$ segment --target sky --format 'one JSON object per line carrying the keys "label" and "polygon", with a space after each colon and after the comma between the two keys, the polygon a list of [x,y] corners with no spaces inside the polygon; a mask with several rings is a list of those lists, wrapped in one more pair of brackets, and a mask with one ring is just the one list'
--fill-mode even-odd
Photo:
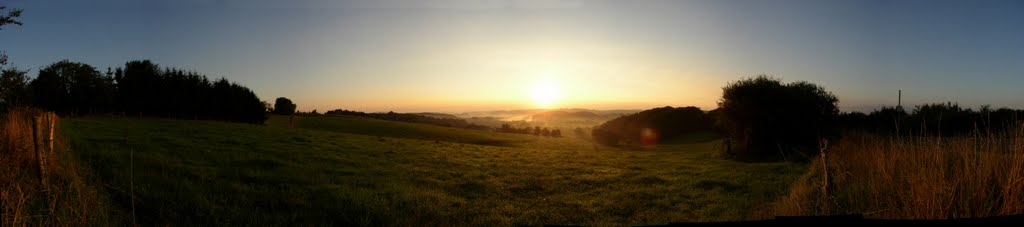
{"label": "sky", "polygon": [[869,111],[884,105],[896,105],[898,90],[903,90],[903,106],[949,101],[973,108],[986,104],[1024,109],[1024,1],[961,1],[717,0],[713,1],[577,0],[374,0],[352,1],[304,0],[281,1],[261,0],[154,0],[146,1],[124,0],[0,0],[0,5],[23,9],[22,26],[8,26],[0,30],[0,50],[6,51],[14,65],[35,75],[39,68],[63,59],[87,63],[103,71],[131,60],[150,59],[163,66],[197,71],[214,78],[224,77],[253,89],[261,99],[271,102],[278,97],[292,98],[301,111],[343,109],[367,111],[450,112],[543,108],[644,109],[662,106],[697,106],[707,110],[715,108],[727,83],[765,73],[786,81],[808,81],[822,86],[839,97],[841,111]]}

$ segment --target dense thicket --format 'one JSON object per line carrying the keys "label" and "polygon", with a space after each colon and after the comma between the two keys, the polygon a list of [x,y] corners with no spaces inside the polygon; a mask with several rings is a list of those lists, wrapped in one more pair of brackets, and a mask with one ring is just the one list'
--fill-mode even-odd
{"label": "dense thicket", "polygon": [[469,123],[465,119],[449,118],[438,118],[419,114],[390,112],[384,113],[369,113],[340,109],[326,111],[324,115],[339,115],[356,116],[372,118],[385,120],[406,122],[415,123],[421,123],[449,127],[462,128],[480,130],[490,130],[491,128],[487,126],[480,125]]}
{"label": "dense thicket", "polygon": [[648,110],[614,119],[593,128],[591,134],[592,138],[597,142],[608,145],[629,144],[651,145],[656,144],[659,140],[683,134],[712,130],[713,118],[697,107],[689,107],[675,108],[667,106]]}
{"label": "dense thicket", "polygon": [[119,109],[127,114],[133,114],[185,118],[219,120],[252,123],[263,123],[267,117],[266,105],[250,89],[222,78],[212,82],[204,75],[194,72],[188,72],[172,68],[162,69],[157,65],[147,60],[141,61],[131,61],[125,64],[124,68],[115,70],[114,78],[117,83],[119,103]]}
{"label": "dense thicket", "polygon": [[747,158],[763,158],[780,154],[785,155],[796,152],[815,152],[820,139],[833,137],[838,134],[837,120],[838,114],[838,98],[818,85],[802,81],[784,84],[780,80],[761,75],[755,78],[745,79],[730,83],[723,89],[723,95],[719,105],[718,127],[726,134],[726,152],[731,155]]}
{"label": "dense thicket", "polygon": [[24,72],[13,69],[4,70],[0,87],[0,96],[5,107],[25,104],[32,105],[66,115],[74,115],[104,113],[116,113],[128,115],[217,120],[262,124],[266,119],[267,110],[265,104],[250,89],[222,78],[213,82],[202,74],[170,68],[163,69],[148,60],[127,62],[123,68],[109,70],[104,74],[87,64],[63,60],[40,69],[37,77],[25,84]]}

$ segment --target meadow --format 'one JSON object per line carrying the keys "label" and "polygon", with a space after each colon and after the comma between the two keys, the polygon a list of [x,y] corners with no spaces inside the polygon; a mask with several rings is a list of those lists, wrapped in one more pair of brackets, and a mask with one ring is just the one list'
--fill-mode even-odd
{"label": "meadow", "polygon": [[439,225],[646,225],[679,222],[746,220],[784,194],[806,169],[806,164],[779,162],[746,163],[720,158],[720,140],[706,134],[688,135],[652,148],[617,148],[601,146],[572,136],[553,138],[469,130],[351,117],[273,117],[264,125],[166,119],[95,117],[64,119],[61,125],[71,154],[90,170],[89,181],[97,183],[112,224],[177,225]]}

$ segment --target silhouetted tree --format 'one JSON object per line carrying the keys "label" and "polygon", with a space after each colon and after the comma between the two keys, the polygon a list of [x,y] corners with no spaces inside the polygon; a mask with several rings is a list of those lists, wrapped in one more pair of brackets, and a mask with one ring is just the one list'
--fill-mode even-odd
{"label": "silhouetted tree", "polygon": [[231,117],[232,120],[249,123],[262,124],[268,117],[263,106],[261,101],[252,90],[246,87],[233,83],[231,87],[233,94],[233,108],[235,111]]}
{"label": "silhouetted tree", "polygon": [[113,80],[101,74],[94,68],[86,64],[64,60],[52,64],[40,70],[37,78],[31,82],[30,86],[34,92],[35,104],[39,107],[65,114],[92,113],[99,111],[107,111],[112,104],[114,91]]}
{"label": "silhouetted tree", "polygon": [[727,134],[734,145],[729,153],[750,158],[762,158],[773,155],[816,151],[819,139],[833,137],[838,134],[835,124],[838,113],[837,103],[838,99],[832,94],[821,87],[807,82],[796,82],[784,84],[779,80],[763,75],[753,78],[732,82],[723,88],[723,95],[719,105],[721,112],[718,123]]}
{"label": "silhouetted tree", "polygon": [[840,114],[838,118],[838,123],[839,127],[846,129],[851,129],[861,131],[866,131],[866,126],[868,123],[868,115],[860,112],[852,111],[854,112],[845,112]]}
{"label": "silhouetted tree", "polygon": [[908,120],[917,135],[927,135],[940,136],[944,133],[948,135],[952,135],[968,133],[975,129],[975,123],[980,123],[980,116],[971,116],[976,114],[970,109],[963,109],[958,104],[950,103],[926,104],[916,106],[913,114]]}
{"label": "silhouetted tree", "polygon": [[1012,129],[1014,129],[1014,126],[1020,125],[1022,120],[1024,120],[1024,110],[1016,110],[1004,107],[994,110],[983,108],[979,115],[980,120],[982,124],[981,132],[986,133],[997,133]]}
{"label": "silhouetted tree", "polygon": [[[0,73],[2,73],[0,80],[0,110],[6,110],[11,107],[18,105],[25,101],[27,84],[27,71],[21,71],[16,68],[12,68],[6,69],[2,67],[8,64],[8,56],[5,51],[0,51]],[[6,6],[0,6],[0,31],[5,26],[10,24],[17,25],[23,25],[20,21],[14,20],[20,16],[22,11],[19,9],[14,9],[3,15],[2,11],[6,10]]]}
{"label": "silhouetted tree", "polygon": [[884,107],[867,114],[866,123],[862,126],[866,131],[875,133],[890,134],[897,133],[902,128],[903,132],[907,130],[905,123],[909,115],[902,107]]}
{"label": "silhouetted tree", "polygon": [[[3,16],[2,11],[6,9],[6,6],[0,6],[0,31],[5,26],[10,24],[17,25],[22,25],[21,21],[14,20],[21,16],[22,10],[18,9],[14,9],[6,13],[8,14]],[[8,62],[8,57],[5,51],[0,51],[0,66],[6,65]]]}
{"label": "silhouetted tree", "polygon": [[134,115],[218,120],[262,124],[267,118],[267,104],[259,99],[254,92],[243,86],[230,82],[223,78],[212,83],[207,77],[198,73],[169,68],[163,69],[148,60],[130,61],[122,68],[108,69],[104,75],[90,65],[63,60],[40,69],[37,77],[31,80],[25,90],[25,72],[14,69],[2,70],[3,74],[0,78],[0,104],[7,106],[22,102],[31,103],[38,107],[64,114],[87,114],[117,111]]}
{"label": "silhouetted tree", "polygon": [[969,108],[962,108],[957,103],[948,102],[917,105],[912,112],[908,113],[900,107],[884,107],[877,109],[866,115],[855,113],[848,113],[840,116],[842,125],[846,130],[860,131],[882,135],[915,136],[961,136],[979,133],[984,134],[997,134],[1016,127],[1024,120],[1024,110],[1017,110],[1006,108],[995,109],[987,105],[982,106],[976,111]]}
{"label": "silhouetted tree", "polygon": [[7,69],[0,70],[0,110],[6,110],[10,108],[24,104],[27,100],[29,92],[28,91],[28,82],[27,71],[22,71],[15,68],[9,68]]}
{"label": "silhouetted tree", "polygon": [[133,114],[153,116],[198,119],[207,119],[261,124],[265,121],[268,110],[268,104],[262,101],[248,88],[231,82],[224,78],[212,82],[204,75],[172,68],[162,68],[148,60],[128,61],[123,68],[118,68],[112,71],[108,70],[108,75],[112,75],[116,84],[116,97],[117,107],[122,111]]}
{"label": "silhouetted tree", "polygon": [[119,93],[117,99],[123,105],[124,111],[140,115],[149,114],[153,114],[157,112],[157,106],[161,104],[159,94],[163,89],[159,88],[161,77],[159,68],[160,67],[148,60],[130,61],[125,64],[123,71],[120,77],[115,76],[115,80],[118,86]]}
{"label": "silhouetted tree", "polygon": [[340,109],[336,109],[334,110],[330,110],[324,113],[327,115],[338,115],[355,116],[366,117],[370,117],[368,113],[363,112],[348,110]]}
{"label": "silhouetted tree", "polygon": [[297,107],[290,99],[284,97],[280,97],[276,99],[274,106],[274,112],[275,114],[286,115],[291,115],[296,112],[295,111]]}
{"label": "silhouetted tree", "polygon": [[[17,18],[21,16],[22,10],[18,9],[12,9],[11,11],[7,12],[7,15],[2,15],[2,13],[0,13],[0,30],[2,30],[2,27],[6,25],[12,24],[17,25],[22,25],[22,22],[15,20]],[[4,6],[0,6],[0,11],[2,11],[6,9],[8,7]]]}

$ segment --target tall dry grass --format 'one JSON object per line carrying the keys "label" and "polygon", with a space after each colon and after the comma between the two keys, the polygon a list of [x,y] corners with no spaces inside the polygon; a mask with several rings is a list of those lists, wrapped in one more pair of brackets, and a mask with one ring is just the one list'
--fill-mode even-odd
{"label": "tall dry grass", "polygon": [[[42,154],[47,161],[43,167],[46,174],[46,184],[43,184],[39,173],[39,164],[33,143],[33,116],[43,116],[46,112],[38,109],[30,108],[15,108],[0,117],[0,226],[31,225],[41,224],[56,225],[79,225],[92,223],[105,217],[95,188],[85,183],[85,171],[70,159],[59,132],[59,118],[53,115],[54,126],[53,149],[49,150],[49,144],[40,144],[39,148],[45,150]],[[36,138],[45,141],[49,136],[49,124],[44,122],[39,128],[40,132]]]}
{"label": "tall dry grass", "polygon": [[[882,137],[867,135],[856,135],[848,136],[827,151],[829,180],[827,189],[823,189],[822,163],[820,159],[813,162],[807,173],[791,187],[789,194],[776,202],[771,215],[822,215],[860,213],[872,218],[901,219],[936,219],[980,217],[1024,214],[1024,125],[1016,125],[1006,132],[997,134],[976,132],[974,136],[952,138],[924,137]],[[822,190],[828,190],[828,195],[823,198]],[[763,217],[770,215],[758,214]]]}

